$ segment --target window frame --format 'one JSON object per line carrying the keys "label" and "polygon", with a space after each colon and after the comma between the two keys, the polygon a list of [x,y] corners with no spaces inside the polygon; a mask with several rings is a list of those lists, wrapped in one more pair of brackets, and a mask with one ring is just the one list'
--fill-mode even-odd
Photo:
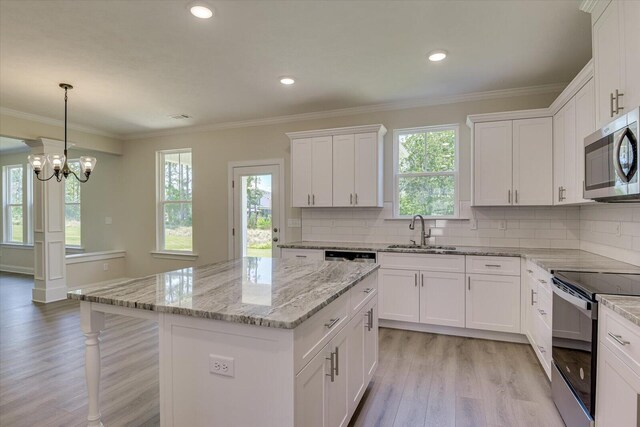
{"label": "window frame", "polygon": [[[32,170],[29,164],[13,164],[2,166],[3,182],[2,188],[3,228],[2,244],[28,246],[33,245],[33,180],[28,178],[32,176]],[[9,203],[10,192],[11,190],[10,186],[9,171],[16,168],[22,168],[22,199],[21,203]],[[9,212],[13,206],[18,206],[22,207],[23,225],[22,241],[9,240],[9,236],[13,237],[13,229],[11,223]]]}
{"label": "window frame", "polygon": [[[82,217],[82,188],[78,182],[77,184],[79,187],[79,201],[77,202],[67,203],[66,198],[66,186],[68,182],[73,182],[74,179],[71,174],[64,182],[65,187],[64,191],[65,223],[65,248],[76,249],[83,249]],[[66,240],[67,236],[66,229],[66,209],[67,205],[78,205],[80,213],[80,244],[78,245],[68,244]],[[69,165],[77,163],[77,169],[69,167],[75,171],[80,171],[80,159],[67,159],[68,166]]]}
{"label": "window frame", "polygon": [[[393,219],[411,219],[412,215],[400,215],[399,210],[399,184],[400,178],[407,177],[454,176],[454,215],[422,215],[426,219],[458,219],[460,214],[459,174],[460,176],[459,163],[460,157],[459,130],[460,126],[457,122],[452,124],[426,126],[398,129],[394,129],[393,136]],[[400,136],[409,134],[435,132],[445,130],[453,130],[455,134],[455,148],[454,171],[438,172],[402,173],[399,172],[399,140]]]}
{"label": "window frame", "polygon": [[[192,209],[192,217],[193,215],[193,150],[190,148],[182,148],[178,149],[162,150],[156,152],[156,250],[151,253],[166,254],[176,254],[195,255],[193,243],[193,221],[191,228],[191,250],[167,249],[165,247],[164,208],[166,204],[190,204]],[[191,200],[164,200],[165,185],[164,166],[164,159],[166,155],[175,154],[181,154],[190,152],[192,160],[191,176],[192,182],[192,193]]]}

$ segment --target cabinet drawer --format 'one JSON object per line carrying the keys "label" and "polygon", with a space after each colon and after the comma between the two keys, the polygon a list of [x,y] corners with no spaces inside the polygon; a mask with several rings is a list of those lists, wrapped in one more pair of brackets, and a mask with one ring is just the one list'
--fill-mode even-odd
{"label": "cabinet drawer", "polygon": [[355,285],[350,292],[351,294],[350,299],[351,315],[353,315],[359,311],[372,297],[377,298],[377,290],[378,284],[377,273],[373,273]]}
{"label": "cabinet drawer", "polygon": [[288,249],[284,248],[286,249],[281,249],[281,255],[283,259],[291,259],[293,258],[312,261],[319,261],[324,260],[324,250],[300,249]]}
{"label": "cabinet drawer", "polygon": [[307,320],[294,330],[294,341],[295,373],[299,372],[320,350],[349,320],[349,309],[350,293],[348,292],[340,297]]}
{"label": "cabinet drawer", "polygon": [[547,326],[548,328],[552,328],[552,296],[547,294],[544,291],[540,292],[539,290],[538,297],[538,303],[536,308],[535,306],[535,314],[541,318]]}
{"label": "cabinet drawer", "polygon": [[628,364],[634,371],[640,375],[640,328],[609,309],[600,305],[602,314],[600,320],[602,324],[601,332],[599,340],[609,347]]}
{"label": "cabinet drawer", "polygon": [[398,269],[425,270],[435,272],[457,272],[464,273],[465,269],[465,257],[462,255],[443,255],[421,254],[395,253],[379,253],[379,262],[381,268]]}
{"label": "cabinet drawer", "polygon": [[543,367],[548,376],[550,376],[552,349],[552,335],[551,330],[544,321],[541,316],[535,316],[534,321],[534,332],[535,346],[534,350],[538,356]]}
{"label": "cabinet drawer", "polygon": [[526,268],[527,272],[531,277],[533,281],[537,284],[537,292],[546,293],[551,297],[552,293],[551,282],[552,284],[552,274],[535,264],[531,261],[527,260],[526,264]]}
{"label": "cabinet drawer", "polygon": [[505,275],[520,276],[520,257],[505,257],[483,256],[466,256],[466,273],[468,274],[472,273],[483,274]]}

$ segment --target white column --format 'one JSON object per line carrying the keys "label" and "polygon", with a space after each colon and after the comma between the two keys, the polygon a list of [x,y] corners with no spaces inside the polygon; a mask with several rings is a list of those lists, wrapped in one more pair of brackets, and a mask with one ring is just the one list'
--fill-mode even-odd
{"label": "white column", "polygon": [[[64,190],[64,179],[58,183],[55,178],[43,183],[36,178],[34,173],[33,198],[34,262],[34,287],[32,291],[32,301],[46,303],[65,299],[67,291],[66,280],[65,237]],[[25,141],[30,148],[32,154],[61,154],[65,146],[62,141],[41,138],[37,140],[29,140]],[[50,176],[52,172],[51,166],[47,164],[40,175],[41,179]]]}
{"label": "white column", "polygon": [[101,416],[99,405],[100,379],[101,373],[100,338],[100,332],[105,328],[105,318],[104,313],[93,311],[90,302],[82,301],[80,307],[80,313],[81,329],[85,336],[85,371],[88,395],[88,412],[87,423],[88,427],[102,427]]}

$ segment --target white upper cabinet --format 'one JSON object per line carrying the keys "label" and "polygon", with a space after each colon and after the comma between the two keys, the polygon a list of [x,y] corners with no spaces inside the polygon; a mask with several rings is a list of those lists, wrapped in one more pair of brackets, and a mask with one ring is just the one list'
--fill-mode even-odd
{"label": "white upper cabinet", "polygon": [[480,122],[474,124],[473,145],[473,206],[546,205],[552,205],[552,147],[553,141],[551,117],[538,117],[539,118]]}
{"label": "white upper cabinet", "polygon": [[626,112],[640,104],[640,83],[638,79],[638,71],[640,64],[640,29],[638,23],[640,19],[640,4],[635,0],[626,1],[612,0],[593,25],[592,37],[593,53],[595,64],[595,88],[597,127],[603,127],[615,117]]}
{"label": "white upper cabinet", "polygon": [[292,146],[291,153],[292,207],[383,207],[383,140],[386,130],[382,125],[352,127],[288,133]]}
{"label": "white upper cabinet", "polygon": [[552,117],[539,118],[518,120],[513,120],[513,192],[511,200],[513,205],[552,205]]}
{"label": "white upper cabinet", "polygon": [[480,123],[475,124],[473,143],[474,189],[474,206],[507,205],[511,204],[512,178],[512,120]]}
{"label": "white upper cabinet", "polygon": [[576,134],[576,100],[573,98],[564,105],[564,107],[553,116],[553,130],[554,134],[553,141],[554,182],[553,189],[554,204],[563,204],[575,202],[576,196],[576,165],[577,167],[576,150],[577,141]]}
{"label": "white upper cabinet", "polygon": [[332,151],[332,137],[319,137],[295,139],[291,142],[292,158],[297,159],[292,164],[292,203],[293,207],[332,206],[332,164],[333,160]]}
{"label": "white upper cabinet", "polygon": [[592,78],[585,84],[575,96],[576,126],[576,136],[577,138],[575,156],[576,162],[576,188],[575,201],[579,203],[593,202],[593,200],[586,200],[583,198],[584,184],[584,175],[585,171],[584,164],[584,139],[596,130],[595,108],[594,87],[594,82]]}

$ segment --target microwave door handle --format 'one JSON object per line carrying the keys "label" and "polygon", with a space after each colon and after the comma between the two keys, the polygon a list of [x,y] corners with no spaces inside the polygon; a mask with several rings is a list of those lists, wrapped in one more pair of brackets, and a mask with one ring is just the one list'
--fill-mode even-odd
{"label": "microwave door handle", "polygon": [[591,303],[580,298],[572,295],[568,293],[561,289],[558,285],[554,283],[553,290],[554,294],[555,294],[569,303],[587,312],[591,312]]}
{"label": "microwave door handle", "polygon": [[614,143],[613,158],[613,163],[617,176],[625,183],[629,183],[636,171],[637,167],[637,152],[634,154],[632,164],[629,169],[629,173],[627,175],[623,170],[620,161],[620,150],[625,137],[629,139],[629,143],[635,149],[637,147],[637,143],[630,129],[626,128],[619,136]]}

